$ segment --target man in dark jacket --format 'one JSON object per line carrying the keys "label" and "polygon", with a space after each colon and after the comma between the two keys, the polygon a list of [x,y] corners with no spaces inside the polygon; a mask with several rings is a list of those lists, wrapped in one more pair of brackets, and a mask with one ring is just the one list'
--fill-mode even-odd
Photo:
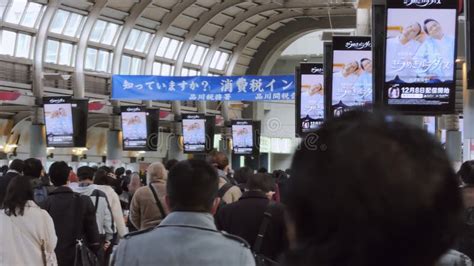
{"label": "man in dark jacket", "polygon": [[265,232],[261,248],[257,253],[262,254],[271,259],[275,259],[287,248],[288,244],[286,237],[286,230],[284,218],[284,210],[282,205],[278,203],[268,200],[272,197],[275,184],[270,174],[259,173],[249,176],[247,182],[247,190],[238,201],[224,206],[219,211],[216,216],[216,224],[219,229],[244,238],[254,249],[254,244],[264,217],[264,213],[267,212],[271,215],[270,221]]}
{"label": "man in dark jacket", "polygon": [[40,206],[51,215],[55,226],[55,230],[58,238],[58,242],[55,251],[59,265],[69,266],[74,265],[75,257],[75,246],[78,239],[83,239],[91,250],[96,254],[100,248],[99,239],[99,234],[96,219],[94,206],[91,200],[86,196],[82,196],[73,192],[70,188],[66,186],[70,170],[67,164],[61,161],[53,163],[48,171],[52,182],[57,187]]}
{"label": "man in dark jacket", "polygon": [[47,198],[49,193],[54,189],[50,184],[48,177],[44,175],[44,169],[41,161],[35,158],[29,158],[24,161],[24,169],[23,171],[25,176],[32,177],[31,181],[32,183],[34,195],[34,200],[38,205],[42,202]]}
{"label": "man in dark jacket", "polygon": [[0,177],[0,208],[3,204],[3,203],[7,188],[11,180],[15,177],[19,175],[22,175],[24,166],[24,162],[20,159],[16,159],[11,162],[9,169],[5,175]]}

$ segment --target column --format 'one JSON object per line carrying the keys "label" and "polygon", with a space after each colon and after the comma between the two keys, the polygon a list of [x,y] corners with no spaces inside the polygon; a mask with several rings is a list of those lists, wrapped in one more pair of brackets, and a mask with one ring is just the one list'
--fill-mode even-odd
{"label": "column", "polygon": [[180,135],[182,131],[182,123],[176,122],[175,121],[173,131],[170,135],[167,141],[168,141],[168,154],[167,156],[168,160],[175,159],[179,161],[187,159],[187,157],[184,153],[183,151],[183,147],[181,147],[180,140],[181,140]]}
{"label": "column", "polygon": [[464,144],[464,148],[463,159],[464,161],[472,159],[472,154],[471,145],[474,144],[474,95],[474,90],[469,90],[467,87],[467,65],[465,62],[463,65],[463,100],[464,102],[463,107],[463,111],[464,117],[463,115]]}
{"label": "column", "polygon": [[359,8],[357,9],[356,18],[356,35],[370,35],[370,26],[371,16],[370,9],[368,8]]}
{"label": "column", "polygon": [[462,162],[462,135],[459,129],[459,116],[455,114],[456,115],[448,115],[444,116],[445,123],[446,129],[446,142],[445,146],[447,154],[448,154],[449,158],[453,164],[454,169],[459,169],[460,165]]}
{"label": "column", "polygon": [[111,115],[111,124],[110,129],[107,133],[107,150],[106,165],[108,166],[119,167],[122,162],[122,133],[120,129],[120,116],[116,115]]}
{"label": "column", "polygon": [[42,124],[35,124],[33,123],[30,127],[30,152],[29,157],[38,159],[42,161],[43,165],[45,165],[47,160],[47,154],[46,147],[47,149],[46,141],[46,137],[45,126]]}

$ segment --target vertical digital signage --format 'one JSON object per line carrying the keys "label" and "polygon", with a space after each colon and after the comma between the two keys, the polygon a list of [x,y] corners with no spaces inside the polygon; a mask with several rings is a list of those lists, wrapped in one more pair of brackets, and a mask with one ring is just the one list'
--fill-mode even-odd
{"label": "vertical digital signage", "polygon": [[339,116],[343,113],[353,108],[371,106],[373,99],[372,72],[372,48],[371,37],[351,36],[333,36],[333,61],[331,97],[331,115],[335,116]]}
{"label": "vertical digital signage", "polygon": [[232,120],[232,135],[233,153],[237,155],[249,155],[253,154],[254,148],[254,134],[253,122],[250,120]]}
{"label": "vertical digital signage", "polygon": [[144,107],[136,106],[130,106],[126,107],[122,107],[121,110],[122,134],[123,142],[123,150],[147,150],[147,141],[148,137],[147,122],[147,113]]}
{"label": "vertical digital signage", "polygon": [[387,0],[387,23],[385,47],[385,80],[383,89],[384,103],[394,109],[406,113],[435,114],[450,113],[454,112],[455,99],[456,43],[458,2],[449,0]]}
{"label": "vertical digital signage", "polygon": [[182,127],[183,133],[184,153],[202,153],[206,152],[206,116],[203,114],[184,114],[182,117]]}
{"label": "vertical digital signage", "polygon": [[322,63],[302,63],[296,72],[297,77],[296,96],[296,133],[300,135],[315,131],[324,120],[325,116],[324,71]]}
{"label": "vertical digital signage", "polygon": [[73,120],[71,98],[67,97],[44,97],[43,100],[44,115],[46,131],[46,136],[47,146],[52,147],[74,147],[74,139]]}

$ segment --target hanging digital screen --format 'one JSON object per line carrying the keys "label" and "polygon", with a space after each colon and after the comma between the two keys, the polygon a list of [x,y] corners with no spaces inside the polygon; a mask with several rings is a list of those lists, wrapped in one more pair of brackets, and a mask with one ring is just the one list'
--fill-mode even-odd
{"label": "hanging digital screen", "polygon": [[184,153],[201,153],[206,152],[206,119],[205,115],[201,114],[185,114],[182,118],[183,141],[184,145]]}
{"label": "hanging digital screen", "polygon": [[121,114],[122,129],[123,147],[124,150],[147,150],[147,140],[148,136],[147,125],[147,113],[144,107],[137,106],[132,107],[122,107]]}
{"label": "hanging digital screen", "polygon": [[338,116],[347,111],[354,108],[371,106],[373,99],[372,72],[372,48],[371,37],[351,36],[335,36],[333,39],[333,62],[331,100],[331,111],[333,116]]}
{"label": "hanging digital screen", "polygon": [[44,115],[46,131],[46,136],[47,146],[52,147],[74,147],[74,136],[73,123],[72,108],[71,99],[67,97],[43,97],[44,109]]}
{"label": "hanging digital screen", "polygon": [[253,133],[254,131],[253,126],[253,122],[249,120],[232,120],[232,135],[233,153],[239,155],[249,155],[253,154],[254,146],[254,138]]}
{"label": "hanging digital screen", "polygon": [[455,89],[457,14],[458,2],[445,0],[387,0],[387,23],[385,47],[385,64],[384,103],[396,110],[403,112],[429,114],[450,113],[454,111],[455,97]]}
{"label": "hanging digital screen", "polygon": [[298,133],[302,135],[307,133],[316,131],[323,121],[325,116],[324,73],[323,64],[319,63],[302,63],[297,71],[296,108],[297,134]]}

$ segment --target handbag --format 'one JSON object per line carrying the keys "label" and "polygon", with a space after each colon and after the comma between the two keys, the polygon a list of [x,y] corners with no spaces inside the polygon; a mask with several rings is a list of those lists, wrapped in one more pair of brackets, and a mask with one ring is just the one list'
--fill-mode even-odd
{"label": "handbag", "polygon": [[[100,266],[99,261],[96,255],[88,248],[83,239],[77,237],[77,233],[76,235],[75,258],[74,262],[74,266]],[[79,214],[82,214],[82,205],[80,195],[74,198],[76,198],[76,206]],[[77,217],[74,221],[75,226],[73,227],[76,228],[80,228],[77,226],[77,222],[80,218],[81,217]]]}
{"label": "handbag", "polygon": [[77,242],[75,252],[75,259],[74,266],[98,266],[100,265],[97,257],[84,243],[82,239],[78,239]]}

